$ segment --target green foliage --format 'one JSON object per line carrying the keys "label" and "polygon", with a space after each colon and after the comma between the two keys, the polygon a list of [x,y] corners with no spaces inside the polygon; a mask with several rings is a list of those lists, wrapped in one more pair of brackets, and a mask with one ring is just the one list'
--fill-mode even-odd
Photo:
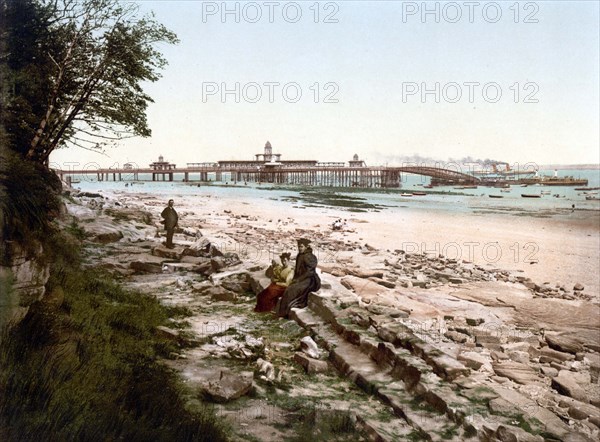
{"label": "green foliage", "polygon": [[50,66],[51,61],[46,55],[55,43],[48,34],[48,24],[37,4],[29,0],[18,1],[0,0],[0,16],[1,24],[0,43],[3,56],[0,60],[1,77],[0,90],[0,119],[5,131],[5,137],[1,141],[4,148],[8,147],[24,155],[44,114],[47,103],[47,97],[51,89]]}
{"label": "green foliage", "polygon": [[77,146],[87,149],[100,149],[123,138],[134,136],[150,136],[151,132],[147,124],[146,109],[152,98],[145,94],[141,86],[143,82],[153,82],[159,79],[159,72],[167,63],[156,47],[159,43],[177,43],[177,36],[149,16],[140,17],[136,3],[116,0],[35,0],[48,24],[46,30],[53,45],[42,55],[40,63],[45,66],[50,60],[50,69],[43,70],[51,81],[52,87],[43,99],[45,113],[35,126],[36,133],[30,140],[26,158],[43,163],[51,152],[58,147]]}
{"label": "green foliage", "polygon": [[2,337],[0,348],[0,421],[5,423],[3,436],[10,440],[146,440],[217,441],[226,440],[225,430],[217,423],[212,408],[193,412],[186,408],[176,374],[158,361],[176,349],[175,344],[155,335],[156,326],[166,324],[167,311],[151,296],[125,291],[105,274],[97,270],[78,268],[78,251],[71,246],[57,247],[68,242],[56,235],[51,239],[53,264],[48,289],[50,293],[64,293],[64,300],[55,304],[36,303],[22,322]]}
{"label": "green foliage", "polygon": [[[17,155],[7,149],[0,149],[0,230],[3,246],[10,241],[15,241],[28,251],[32,252],[39,241],[45,239],[52,231],[51,219],[58,215],[60,206],[59,193],[60,183],[54,174],[43,167],[23,160]],[[6,246],[2,257],[3,261],[8,259],[10,250]]]}
{"label": "green foliage", "polygon": [[167,61],[155,47],[161,43],[177,43],[177,37],[151,16],[140,17],[136,3],[116,0],[0,0],[0,84],[0,144],[13,150],[32,161],[44,163],[55,147],[78,146],[88,149],[98,149],[125,137],[150,135],[146,114],[147,105],[153,101],[142,89],[142,83],[157,81]]}

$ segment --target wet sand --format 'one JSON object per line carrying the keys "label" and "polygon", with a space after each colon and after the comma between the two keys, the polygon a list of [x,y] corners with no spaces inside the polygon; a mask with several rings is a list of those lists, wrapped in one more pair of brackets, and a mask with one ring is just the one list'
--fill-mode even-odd
{"label": "wet sand", "polygon": [[[561,284],[571,291],[577,282],[583,285],[587,293],[598,297],[600,290],[598,271],[600,256],[600,211],[577,211],[546,218],[508,214],[452,213],[446,211],[408,208],[357,213],[342,209],[327,207],[307,207],[297,203],[274,200],[268,192],[255,199],[206,193],[200,188],[198,196],[175,194],[176,206],[182,216],[198,220],[227,211],[235,215],[245,215],[256,219],[253,224],[277,231],[289,231],[291,236],[297,236],[296,229],[318,231],[328,230],[335,219],[347,220],[345,230],[333,233],[333,237],[346,242],[355,241],[385,250],[403,249],[409,252],[424,252],[473,262],[487,267],[514,271],[538,283]],[[131,195],[133,200],[152,201],[150,208],[162,204],[162,197],[150,194]],[[229,226],[225,218],[221,221],[223,229]],[[218,218],[211,217],[211,222],[219,222]],[[128,192],[117,192],[121,198]]]}

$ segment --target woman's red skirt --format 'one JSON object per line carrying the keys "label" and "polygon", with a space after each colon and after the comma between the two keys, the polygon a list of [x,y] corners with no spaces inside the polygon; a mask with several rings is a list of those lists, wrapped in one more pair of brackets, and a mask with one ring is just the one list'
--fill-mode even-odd
{"label": "woman's red skirt", "polygon": [[279,298],[282,297],[287,287],[280,286],[275,283],[271,283],[268,287],[258,294],[257,299],[257,303],[254,312],[268,312],[273,310]]}

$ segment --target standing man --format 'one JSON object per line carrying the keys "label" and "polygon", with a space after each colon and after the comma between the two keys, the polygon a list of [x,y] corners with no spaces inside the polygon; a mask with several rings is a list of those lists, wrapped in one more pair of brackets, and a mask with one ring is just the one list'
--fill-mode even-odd
{"label": "standing man", "polygon": [[178,215],[173,206],[175,201],[171,199],[168,202],[168,206],[162,211],[161,216],[164,220],[165,230],[167,231],[166,238],[166,248],[174,248],[173,241],[174,230],[178,223]]}

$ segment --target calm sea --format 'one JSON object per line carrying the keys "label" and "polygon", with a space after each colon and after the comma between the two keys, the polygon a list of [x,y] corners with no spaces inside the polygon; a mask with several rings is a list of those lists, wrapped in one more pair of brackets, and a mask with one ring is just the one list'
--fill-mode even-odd
{"label": "calm sea", "polygon": [[[314,193],[310,203],[315,205],[315,194],[318,205],[318,195],[333,192],[350,196],[354,198],[362,198],[364,202],[384,206],[383,210],[406,209],[421,209],[457,212],[519,212],[532,215],[564,211],[571,208],[600,211],[600,200],[586,200],[586,194],[575,190],[575,186],[512,186],[509,192],[501,192],[498,188],[479,187],[475,189],[456,189],[451,186],[423,189],[429,182],[429,178],[415,175],[404,175],[402,181],[402,189],[382,192],[346,191],[336,188],[288,187],[282,188],[275,185],[250,183],[245,186],[237,185],[185,183],[181,182],[145,181],[132,184],[128,181],[106,181],[100,182],[88,176],[76,177],[81,181],[73,186],[86,191],[105,191],[116,190],[131,193],[148,193],[167,198],[174,196],[210,195],[214,197],[234,197],[258,202],[262,199],[279,201],[283,204],[289,204],[289,198],[298,198],[298,205],[302,204],[302,192]],[[558,176],[570,176],[588,179],[588,187],[600,187],[600,170],[557,170]],[[423,196],[405,197],[400,194],[414,191],[436,192]],[[522,194],[542,195],[540,198],[523,198]],[[539,172],[544,175],[553,175],[554,171],[547,170]],[[599,191],[591,191],[592,196],[600,197]],[[489,198],[490,194],[501,195],[503,198]]]}

